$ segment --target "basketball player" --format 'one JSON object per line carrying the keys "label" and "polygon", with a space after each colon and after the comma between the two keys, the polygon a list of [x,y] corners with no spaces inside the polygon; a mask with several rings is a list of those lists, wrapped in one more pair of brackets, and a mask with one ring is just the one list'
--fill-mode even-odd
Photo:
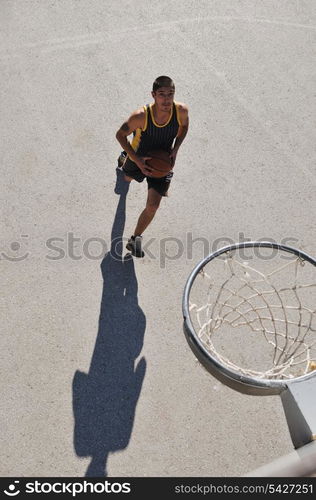
{"label": "basketball player", "polygon": [[[164,76],[160,76],[153,83],[152,95],[154,102],[132,113],[117,132],[116,137],[123,149],[118,161],[118,167],[124,171],[127,183],[133,180],[141,182],[146,178],[148,186],[148,196],[145,208],[140,215],[134,233],[128,241],[126,248],[132,252],[136,257],[143,257],[142,244],[142,234],[153,219],[158,208],[162,197],[166,195],[174,172],[168,173],[164,178],[156,178],[150,177],[151,170],[145,161],[151,158],[147,155],[150,150],[162,149],[168,152],[170,157],[172,166],[174,166],[178,151],[187,133],[189,124],[188,109],[186,105],[174,101],[175,85],[171,78]],[[126,138],[133,133],[133,139],[131,143]]]}

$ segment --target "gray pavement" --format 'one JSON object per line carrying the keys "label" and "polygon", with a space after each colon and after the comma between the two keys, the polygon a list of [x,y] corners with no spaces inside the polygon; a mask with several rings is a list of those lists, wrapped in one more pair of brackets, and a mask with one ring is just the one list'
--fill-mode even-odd
{"label": "gray pavement", "polygon": [[[279,397],[260,398],[238,394],[213,379],[195,360],[182,333],[181,299],[186,277],[206,251],[197,240],[192,246],[191,239],[205,238],[211,248],[229,240],[269,238],[279,241],[286,239],[315,255],[315,75],[316,7],[314,0],[146,1],[3,0],[0,5],[1,143],[1,198],[4,222],[1,234],[2,320],[1,351],[1,476],[19,476],[239,476],[293,450]],[[128,194],[121,182],[115,194],[117,157],[120,150],[114,133],[131,111],[150,101],[150,89],[155,76],[169,74],[176,82],[176,98],[190,105],[190,132],[179,153],[170,192],[143,238],[150,243],[144,260],[114,259],[108,253],[112,238],[129,237],[146,199],[146,184],[131,184]]]}

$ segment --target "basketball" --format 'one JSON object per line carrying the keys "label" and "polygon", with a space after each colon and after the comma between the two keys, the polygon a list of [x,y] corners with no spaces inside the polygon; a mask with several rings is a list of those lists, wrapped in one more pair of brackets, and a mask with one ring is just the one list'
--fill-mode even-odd
{"label": "basketball", "polygon": [[152,158],[150,160],[146,160],[146,164],[154,170],[150,173],[150,177],[160,178],[165,176],[172,170],[172,166],[171,161],[169,157],[169,153],[164,150],[156,150],[152,151],[145,155]]}

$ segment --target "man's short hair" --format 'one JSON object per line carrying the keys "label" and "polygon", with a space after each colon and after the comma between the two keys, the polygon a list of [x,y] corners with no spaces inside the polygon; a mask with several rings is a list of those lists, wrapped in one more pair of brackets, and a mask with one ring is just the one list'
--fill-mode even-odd
{"label": "man's short hair", "polygon": [[173,81],[170,77],[166,76],[158,76],[160,77],[156,78],[153,84],[153,90],[154,92],[158,90],[159,88],[164,87],[170,87],[174,89],[175,89],[175,86]]}

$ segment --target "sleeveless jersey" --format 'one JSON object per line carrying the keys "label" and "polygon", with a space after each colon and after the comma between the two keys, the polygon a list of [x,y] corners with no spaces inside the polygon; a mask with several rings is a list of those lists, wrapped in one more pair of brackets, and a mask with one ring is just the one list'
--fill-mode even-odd
{"label": "sleeveless jersey", "polygon": [[152,108],[153,104],[144,106],[144,109],[146,113],[144,128],[136,129],[131,145],[134,150],[137,154],[137,156],[146,156],[149,150],[162,149],[169,152],[172,148],[172,144],[178,133],[179,127],[181,125],[179,113],[178,104],[174,102],[168,121],[163,125],[159,125],[155,122]]}

